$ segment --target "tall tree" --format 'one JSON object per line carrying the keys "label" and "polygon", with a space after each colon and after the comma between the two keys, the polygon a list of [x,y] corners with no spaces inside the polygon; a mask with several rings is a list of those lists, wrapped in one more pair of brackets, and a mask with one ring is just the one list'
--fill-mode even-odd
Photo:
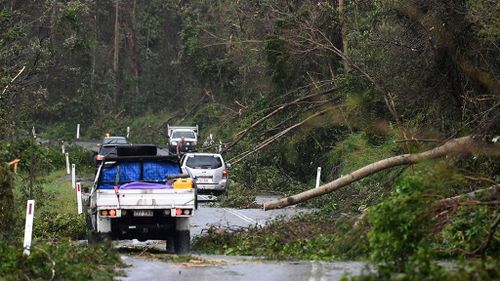
{"label": "tall tree", "polygon": [[119,0],[115,0],[115,13],[114,36],[114,48],[113,67],[115,83],[116,90],[115,95],[115,102],[118,104],[120,100],[120,94],[121,90],[119,84],[119,73],[118,69],[119,65],[120,45],[120,7]]}

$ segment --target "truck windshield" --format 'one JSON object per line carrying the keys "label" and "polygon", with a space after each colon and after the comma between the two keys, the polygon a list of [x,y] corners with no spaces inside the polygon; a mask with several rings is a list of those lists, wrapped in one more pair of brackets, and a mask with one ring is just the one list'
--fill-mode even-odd
{"label": "truck windshield", "polygon": [[181,137],[188,138],[195,138],[195,135],[193,131],[174,131],[172,134],[172,138],[183,138]]}
{"label": "truck windshield", "polygon": [[197,156],[192,156],[187,158],[186,165],[187,167],[197,169],[216,169],[221,167],[222,166],[222,162],[221,158],[217,156],[207,155],[195,155]]}
{"label": "truck windshield", "polygon": [[124,137],[105,137],[102,144],[127,144],[127,139]]}

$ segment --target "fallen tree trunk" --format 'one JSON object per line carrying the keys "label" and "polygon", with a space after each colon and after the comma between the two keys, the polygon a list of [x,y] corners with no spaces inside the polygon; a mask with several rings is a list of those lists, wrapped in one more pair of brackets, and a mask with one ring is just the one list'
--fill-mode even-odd
{"label": "fallen tree trunk", "polygon": [[439,158],[451,154],[463,154],[478,153],[497,156],[500,156],[500,144],[489,144],[476,140],[471,135],[459,138],[453,139],[436,148],[423,152],[415,154],[405,154],[384,159],[366,166],[351,173],[319,187],[288,197],[268,202],[263,205],[264,210],[268,210],[281,208],[299,203],[331,192],[380,171],[394,167],[404,165],[410,165],[425,160]]}

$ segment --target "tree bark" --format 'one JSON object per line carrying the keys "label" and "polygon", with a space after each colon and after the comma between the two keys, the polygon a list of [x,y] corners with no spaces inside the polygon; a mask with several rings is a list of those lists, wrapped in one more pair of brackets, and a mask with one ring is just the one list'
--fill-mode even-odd
{"label": "tree bark", "polygon": [[118,69],[119,59],[119,45],[120,41],[119,26],[119,0],[115,0],[115,15],[114,36],[114,51],[113,66],[113,70],[115,73],[115,80],[116,78]]}
{"label": "tree bark", "polygon": [[[345,57],[348,57],[348,45],[346,29],[345,24],[345,0],[339,0],[338,3],[339,19],[340,31],[342,39],[342,50]],[[343,59],[344,70],[346,73],[349,69],[349,66],[347,62]]]}
{"label": "tree bark", "polygon": [[120,80],[118,68],[119,66],[120,41],[120,25],[119,12],[120,8],[119,1],[121,0],[115,0],[115,15],[114,38],[114,48],[113,67],[115,87],[115,107],[116,109],[121,100],[120,93],[121,92],[120,85]]}
{"label": "tree bark", "polygon": [[449,154],[464,154],[477,153],[486,154],[490,156],[500,156],[500,144],[490,144],[480,143],[471,136],[467,136],[459,138],[453,139],[438,147],[427,151],[415,154],[405,154],[384,159],[366,166],[340,178],[317,188],[306,191],[295,195],[265,203],[263,207],[266,210],[281,208],[292,205],[329,193],[380,171],[394,167],[404,165],[409,165],[417,163],[423,160],[433,159],[443,157]]}
{"label": "tree bark", "polygon": [[137,7],[136,0],[133,0],[130,14],[131,18],[131,27],[127,38],[129,43],[129,50],[130,56],[132,60],[133,66],[134,84],[134,92],[137,98],[140,94],[139,85],[139,79],[141,71],[139,55],[137,45],[137,26],[136,13]]}

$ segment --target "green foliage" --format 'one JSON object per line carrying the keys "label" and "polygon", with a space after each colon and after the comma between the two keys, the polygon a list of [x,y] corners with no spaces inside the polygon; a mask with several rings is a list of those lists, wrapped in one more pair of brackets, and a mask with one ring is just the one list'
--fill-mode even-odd
{"label": "green foliage", "polygon": [[[472,253],[482,245],[486,240],[490,231],[490,225],[498,215],[498,210],[492,211],[488,206],[459,206],[457,212],[445,226],[440,234],[440,243],[444,249],[446,249],[449,254],[458,255],[465,253]],[[497,258],[500,248],[500,243],[496,238],[492,238],[489,252]],[[497,229],[495,237],[500,237],[500,230]]]}
{"label": "green foliage", "polygon": [[371,254],[371,259],[379,264],[379,269],[381,274],[388,274],[392,272],[402,272],[409,261],[412,257],[419,256],[418,260],[423,262],[421,270],[425,268],[427,270],[430,264],[425,264],[426,261],[430,263],[429,254],[426,250],[429,247],[427,237],[432,222],[429,218],[429,202],[424,193],[433,187],[418,177],[410,177],[405,178],[397,183],[395,192],[387,199],[369,209],[369,221],[372,227],[368,235],[370,244]]}
{"label": "green foliage", "polygon": [[[77,165],[78,169],[81,174],[92,174],[95,170],[95,160],[93,152],[85,148],[78,146],[75,145],[67,147],[65,151],[69,153],[70,161],[71,163]],[[55,151],[61,159],[63,156],[60,151]]]}
{"label": "green foliage", "polygon": [[40,144],[30,139],[14,142],[6,141],[0,142],[0,162],[9,162],[15,159],[20,159],[21,161],[19,167],[20,172],[28,172],[33,162],[35,165],[35,172],[39,175],[45,175],[64,166],[64,158],[59,149],[54,148]]}
{"label": "green foliage", "polygon": [[37,224],[34,225],[33,234],[35,238],[42,239],[55,239],[68,238],[72,240],[86,240],[86,232],[87,226],[84,217],[81,215],[77,215],[76,212],[70,213],[62,213],[57,210],[48,211],[44,210],[36,214],[36,218]]}
{"label": "green foliage", "polygon": [[109,249],[109,245],[86,246],[66,239],[62,239],[55,242],[41,242],[35,241],[31,250],[31,255],[27,257],[22,255],[22,245],[18,243],[9,243],[10,241],[1,239],[0,242],[0,274],[3,280],[19,280],[24,278],[28,278],[38,280],[48,280],[52,278],[52,273],[57,280],[112,280],[116,273],[114,268],[122,263],[117,253]]}
{"label": "green foliage", "polygon": [[12,173],[7,165],[4,164],[0,164],[0,237],[4,235],[10,228],[12,221],[13,217],[11,211],[14,205],[13,186],[13,178]]}
{"label": "green foliage", "polygon": [[219,203],[221,207],[245,208],[256,207],[255,197],[256,191],[252,189],[247,188],[239,184],[235,183],[231,183],[231,185],[226,195],[221,197]]}
{"label": "green foliage", "polygon": [[[334,253],[337,252],[333,243],[336,238],[333,232],[334,226],[323,217],[318,217],[314,214],[307,214],[300,217],[297,217],[290,221],[282,219],[275,220],[264,227],[257,226],[234,232],[216,228],[212,228],[208,231],[207,235],[196,237],[193,243],[193,248],[196,250],[214,254],[237,255],[245,255],[262,256],[273,259],[300,259],[331,260],[336,258]],[[311,216],[316,217],[315,221],[311,221]]]}
{"label": "green foliage", "polygon": [[267,59],[271,73],[274,85],[276,85],[278,91],[283,92],[290,87],[289,82],[294,81],[297,75],[296,70],[293,66],[291,62],[290,57],[289,50],[287,49],[288,43],[285,38],[278,35],[272,35],[267,38],[266,51]]}

